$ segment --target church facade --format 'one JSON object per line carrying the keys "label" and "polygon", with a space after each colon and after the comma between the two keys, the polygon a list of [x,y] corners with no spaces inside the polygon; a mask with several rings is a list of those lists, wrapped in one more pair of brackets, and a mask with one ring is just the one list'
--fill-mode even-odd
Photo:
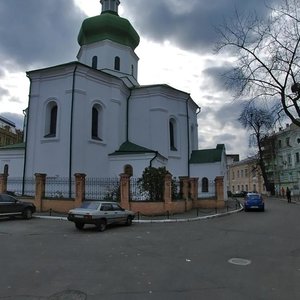
{"label": "church facade", "polygon": [[[26,120],[25,148],[17,150],[23,152],[24,162],[17,167],[10,168],[10,175],[16,176],[31,177],[36,173],[44,173],[52,177],[72,178],[75,173],[83,173],[90,177],[116,177],[130,166],[133,177],[140,177],[144,169],[149,166],[158,167],[164,166],[174,176],[200,177],[212,173],[210,180],[218,176],[226,176],[226,164],[224,169],[225,147],[222,151],[220,166],[216,172],[206,172],[207,164],[201,169],[201,162],[197,161],[198,141],[198,130],[197,117],[201,109],[190,96],[190,94],[164,84],[150,85],[143,86],[138,83],[138,59],[135,50],[139,43],[139,36],[128,20],[118,16],[119,0],[101,0],[102,8],[101,14],[83,21],[78,37],[80,47],[76,61],[27,72],[30,83],[30,92]],[[6,163],[0,153],[0,164]]]}

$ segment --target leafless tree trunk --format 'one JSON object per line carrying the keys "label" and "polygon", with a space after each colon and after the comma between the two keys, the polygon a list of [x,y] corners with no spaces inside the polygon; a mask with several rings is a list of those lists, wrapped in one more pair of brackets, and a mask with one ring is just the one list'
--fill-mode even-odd
{"label": "leafless tree trunk", "polygon": [[252,104],[248,104],[250,105],[245,106],[239,118],[240,122],[244,128],[251,132],[250,137],[250,144],[257,146],[258,150],[258,158],[257,160],[261,170],[265,185],[267,191],[271,191],[271,184],[267,174],[265,161],[264,156],[263,142],[274,125],[275,119],[273,115],[268,110],[261,108],[257,108]]}

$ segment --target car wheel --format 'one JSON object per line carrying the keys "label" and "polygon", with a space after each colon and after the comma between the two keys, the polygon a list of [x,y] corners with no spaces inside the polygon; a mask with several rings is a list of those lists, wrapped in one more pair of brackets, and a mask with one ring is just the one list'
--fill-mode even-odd
{"label": "car wheel", "polygon": [[31,219],[32,217],[32,210],[30,208],[26,208],[23,212],[23,218],[26,219]]}
{"label": "car wheel", "polygon": [[78,230],[82,230],[84,226],[84,223],[81,223],[77,222],[76,221],[75,226]]}
{"label": "car wheel", "polygon": [[107,225],[106,220],[101,220],[96,226],[98,231],[102,232],[105,231]]}
{"label": "car wheel", "polygon": [[128,216],[126,222],[127,227],[128,226],[132,225],[132,217]]}

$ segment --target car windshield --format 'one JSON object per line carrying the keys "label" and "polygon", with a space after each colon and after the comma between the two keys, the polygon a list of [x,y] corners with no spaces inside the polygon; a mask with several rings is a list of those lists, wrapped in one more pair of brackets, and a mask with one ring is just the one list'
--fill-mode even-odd
{"label": "car windshield", "polygon": [[83,202],[80,207],[80,208],[89,209],[96,209],[94,210],[98,209],[98,208],[100,204],[99,202],[95,202],[91,201],[92,202]]}
{"label": "car windshield", "polygon": [[247,195],[247,197],[249,200],[256,199],[260,199],[260,195],[256,194],[252,194],[254,195]]}

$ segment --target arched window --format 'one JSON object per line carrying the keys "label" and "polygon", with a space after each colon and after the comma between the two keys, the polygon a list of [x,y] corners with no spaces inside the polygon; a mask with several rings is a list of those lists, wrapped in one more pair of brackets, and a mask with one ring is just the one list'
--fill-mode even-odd
{"label": "arched window", "polygon": [[97,56],[93,56],[92,61],[92,68],[97,69],[98,60]]}
{"label": "arched window", "polygon": [[177,151],[176,142],[176,123],[175,119],[171,118],[169,121],[169,136],[170,150],[175,151]]}
{"label": "arched window", "polygon": [[133,174],[133,167],[130,165],[125,165],[124,168],[124,173],[130,176],[134,175]]}
{"label": "arched window", "polygon": [[54,137],[56,136],[57,128],[57,119],[58,109],[57,105],[55,101],[52,101],[48,103],[46,110],[46,119],[45,117],[46,122],[45,133],[45,137]]}
{"label": "arched window", "polygon": [[4,174],[8,176],[9,167],[8,164],[5,164],[4,167]]}
{"label": "arched window", "polygon": [[98,104],[95,104],[92,109],[92,118],[91,131],[91,135],[92,139],[99,140],[103,141],[102,140],[102,121],[103,111],[102,107]]}
{"label": "arched window", "polygon": [[202,192],[208,192],[208,178],[204,177],[202,179]]}
{"label": "arched window", "polygon": [[114,69],[120,71],[120,57],[116,56],[115,59],[114,65]]}
{"label": "arched window", "polygon": [[134,76],[134,67],[135,66],[131,65],[131,75]]}

